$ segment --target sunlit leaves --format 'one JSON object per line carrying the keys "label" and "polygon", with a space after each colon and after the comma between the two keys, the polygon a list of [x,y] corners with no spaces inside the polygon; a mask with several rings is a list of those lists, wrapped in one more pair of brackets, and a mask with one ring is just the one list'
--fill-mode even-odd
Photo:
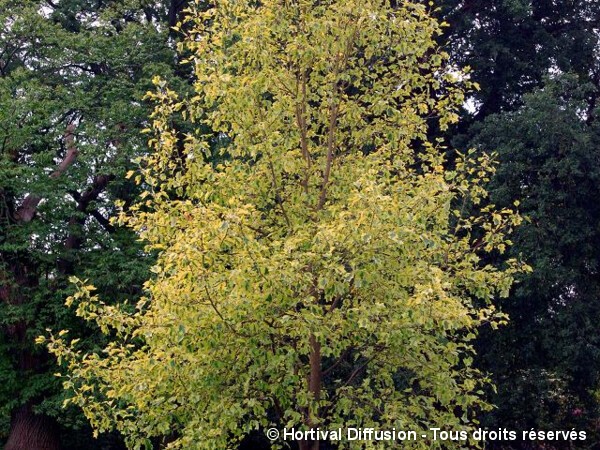
{"label": "sunlit leaves", "polygon": [[[455,120],[468,76],[445,64],[447,57],[433,42],[440,29],[423,5],[404,2],[397,9],[378,1],[277,2],[268,0],[259,5],[242,1],[218,1],[190,11],[190,32],[184,44],[192,51],[196,72],[195,96],[183,99],[157,78],[152,144],[155,150],[140,169],[150,189],[143,203],[121,217],[162,254],[147,285],[147,301],[133,314],[106,308],[82,286],[78,311],[89,319],[117,328],[118,337],[105,352],[87,359],[61,339],[52,339],[50,349],[71,362],[74,396],[98,429],[111,423],[128,437],[132,446],[141,445],[149,435],[163,435],[165,420],[180,437],[172,446],[186,448],[232,448],[241,436],[266,426],[370,426],[421,430],[429,425],[470,426],[477,410],[487,407],[477,391],[488,380],[471,367],[471,342],[482,323],[498,324],[503,319],[491,302],[497,295],[505,295],[520,264],[510,260],[502,270],[482,264],[480,254],[505,250],[506,236],[521,220],[513,210],[496,211],[488,204],[473,218],[464,212],[485,203],[484,185],[494,168],[491,158],[460,157],[454,171],[445,171],[440,145],[427,142],[428,120],[444,126]],[[190,133],[182,143],[169,122],[182,112],[212,130],[212,134]],[[308,389],[309,360],[317,342],[320,347],[321,391]],[[91,395],[81,388],[92,382],[100,394]],[[104,396],[120,403],[106,408]],[[172,403],[156,402],[157,398],[173,398]],[[430,448],[425,440],[414,447]],[[343,445],[359,449],[357,442]]]}

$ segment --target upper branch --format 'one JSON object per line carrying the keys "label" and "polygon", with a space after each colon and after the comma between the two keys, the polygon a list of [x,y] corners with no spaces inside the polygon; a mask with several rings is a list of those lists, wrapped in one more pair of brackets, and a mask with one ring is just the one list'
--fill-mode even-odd
{"label": "upper branch", "polygon": [[[74,135],[75,125],[70,122],[65,132],[64,137],[67,150],[64,158],[59,164],[54,172],[50,176],[50,178],[55,179],[61,176],[76,160],[79,152],[74,142]],[[40,202],[42,198],[36,194],[29,194],[15,213],[15,220],[26,223],[31,221],[35,215]]]}

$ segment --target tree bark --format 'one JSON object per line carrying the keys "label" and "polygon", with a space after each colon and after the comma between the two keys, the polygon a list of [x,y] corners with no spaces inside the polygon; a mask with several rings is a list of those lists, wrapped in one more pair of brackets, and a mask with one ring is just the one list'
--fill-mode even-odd
{"label": "tree bark", "polygon": [[[309,358],[310,368],[309,390],[313,395],[314,401],[316,402],[320,401],[321,380],[322,376],[321,359],[321,346],[314,335],[310,335],[310,346],[311,350]],[[313,411],[315,416],[318,416],[318,409],[317,411]]]}
{"label": "tree bark", "polygon": [[30,404],[24,404],[13,413],[9,438],[4,450],[59,450],[60,448],[56,423],[49,417],[42,415],[38,415],[33,412]]}
{"label": "tree bark", "polygon": [[[14,411],[11,420],[9,437],[4,450],[60,450],[57,426],[54,420],[47,416],[34,414],[31,407],[32,400]],[[24,319],[7,326],[5,331],[9,340],[18,351],[17,370],[23,375],[42,371],[45,366],[46,359],[44,355],[34,354],[28,341],[27,330],[29,325]],[[9,276],[1,274],[0,300],[6,304],[21,305],[26,301],[18,291],[36,286],[38,280],[33,269],[21,261],[13,261],[10,268],[11,272]]]}

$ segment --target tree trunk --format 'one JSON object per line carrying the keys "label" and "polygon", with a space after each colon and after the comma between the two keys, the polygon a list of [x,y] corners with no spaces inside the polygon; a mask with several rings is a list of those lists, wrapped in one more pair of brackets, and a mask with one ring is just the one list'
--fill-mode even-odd
{"label": "tree trunk", "polygon": [[[310,344],[311,350],[309,359],[310,367],[310,371],[309,390],[313,395],[314,401],[316,402],[320,401],[321,380],[322,376],[321,363],[321,346],[314,335],[310,335]],[[317,407],[317,410],[312,412],[315,417],[318,417],[319,412]]]}
{"label": "tree trunk", "polygon": [[[57,450],[60,449],[57,426],[53,419],[43,415],[37,415],[32,410],[32,400],[15,410],[12,415],[8,440],[3,450]],[[41,372],[45,366],[46,360],[45,355],[34,354],[27,338],[28,323],[23,319],[7,326],[4,330],[8,339],[18,351],[17,364],[16,368],[22,376],[35,372]],[[0,280],[4,285],[0,287],[0,302],[15,305],[21,305],[25,301],[19,290],[30,288],[37,284],[36,272],[20,261],[11,261],[12,274],[0,274]],[[12,284],[7,275],[9,275],[14,284]]]}
{"label": "tree trunk", "polygon": [[[322,369],[321,346],[314,335],[310,335],[310,353],[309,357],[310,371],[308,383],[309,389],[315,403],[319,401],[322,381]],[[303,440],[298,443],[299,447],[299,450],[319,450],[320,446],[320,442],[317,438],[316,440]],[[318,406],[315,406],[315,410],[309,410],[309,415],[307,419],[307,424],[310,429],[314,426],[313,418],[319,418],[319,413]]]}
{"label": "tree trunk", "polygon": [[49,417],[42,415],[38,415],[33,412],[30,405],[26,404],[21,406],[14,412],[11,420],[10,435],[4,450],[59,450],[60,448],[56,423]]}
{"label": "tree trunk", "polygon": [[[33,402],[39,399],[32,399],[15,410],[12,415],[9,435],[5,450],[56,450],[60,449],[58,427],[55,421],[51,418],[42,414],[35,414],[32,409]],[[4,284],[0,290],[0,302],[11,305],[24,305],[28,300],[25,292],[38,286],[38,272],[35,262],[30,259],[28,255],[20,254],[14,256],[8,265],[10,272],[0,274],[0,279]],[[5,331],[8,339],[18,351],[17,370],[23,378],[35,373],[43,373],[47,368],[47,353],[36,354],[33,349],[27,333],[30,324],[23,319],[7,326]],[[69,124],[64,135],[66,150],[65,156],[50,176],[52,178],[58,178],[66,172],[74,163],[79,153],[74,140],[75,124]],[[29,194],[15,212],[15,226],[30,222],[34,219],[40,202],[42,198],[35,194]],[[92,190],[87,196],[93,195],[92,201],[98,194]],[[104,188],[106,183],[103,183],[100,188]]]}

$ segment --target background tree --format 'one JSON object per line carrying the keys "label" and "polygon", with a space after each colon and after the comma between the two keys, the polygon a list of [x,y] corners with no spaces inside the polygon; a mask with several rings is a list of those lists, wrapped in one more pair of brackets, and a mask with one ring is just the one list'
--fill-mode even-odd
{"label": "background tree", "polygon": [[599,366],[597,318],[600,313],[598,263],[600,251],[598,206],[598,127],[596,123],[599,72],[597,23],[600,15],[600,2],[593,0],[563,1],[443,1],[442,15],[451,25],[447,32],[452,60],[472,66],[471,76],[482,87],[463,114],[462,126],[452,130],[455,145],[467,148],[473,146],[488,150],[498,150],[500,165],[490,189],[492,198],[500,205],[508,205],[513,198],[523,199],[522,211],[532,219],[516,232],[512,255],[521,254],[535,269],[533,275],[524,278],[503,306],[511,318],[509,326],[479,339],[480,367],[490,371],[500,391],[490,399],[499,407],[485,422],[489,427],[544,428],[572,427],[596,431],[599,412],[597,394]]}
{"label": "background tree", "polygon": [[63,398],[58,381],[51,375],[58,370],[42,349],[34,349],[33,338],[48,327],[65,326],[77,328],[92,348],[100,344],[95,335],[63,307],[64,299],[69,291],[67,278],[74,274],[94,279],[100,292],[113,292],[112,301],[138,295],[150,260],[131,232],[108,222],[114,211],[113,200],[118,198],[130,203],[138,191],[132,183],[124,181],[124,174],[132,165],[132,159],[146,151],[146,145],[139,135],[149,111],[141,100],[156,73],[173,80],[175,56],[168,38],[169,20],[174,25],[184,2],[58,0],[54,1],[0,0],[0,324],[0,444],[11,450],[27,450],[64,448],[93,448],[89,433],[65,432],[65,428],[80,428],[83,423],[80,413],[73,411],[66,415],[60,408]]}
{"label": "background tree", "polygon": [[[502,271],[480,262],[482,253],[502,253],[508,243],[505,236],[521,219],[510,210],[479,205],[486,197],[482,186],[492,169],[487,158],[459,157],[455,171],[445,171],[439,147],[427,141],[428,121],[434,116],[442,129],[454,121],[465,96],[460,86],[467,76],[445,62],[447,55],[434,44],[441,28],[422,5],[407,2],[394,6],[382,1],[212,2],[204,12],[193,9],[186,43],[195,65],[195,95],[182,99],[158,79],[152,143],[155,151],[143,164],[144,200],[123,217],[160,255],[136,312],[104,304],[84,282],[69,302],[77,302],[77,313],[115,337],[102,352],[86,353],[60,336],[50,338],[50,349],[69,364],[64,383],[99,432],[116,428],[127,436],[130,447],[149,445],[148,438],[176,432],[175,448],[230,448],[251,431],[274,425],[299,428],[360,426],[421,430],[434,423],[455,428],[471,426],[476,413],[486,406],[478,389],[487,382],[472,366],[471,342],[481,324],[501,321],[492,304],[493,297],[507,293],[518,265],[514,259]],[[179,114],[211,129],[218,141],[208,143],[200,127],[187,135],[182,153],[170,121]],[[462,216],[460,205],[474,205],[477,216]],[[319,449],[319,442],[303,440],[300,449]],[[412,446],[430,449],[431,441],[408,442]]]}
{"label": "background tree", "polygon": [[531,220],[516,233],[514,249],[524,254],[536,269],[514,292],[506,306],[513,319],[508,328],[498,334],[484,338],[483,362],[497,377],[500,388],[496,402],[500,408],[490,419],[499,424],[552,428],[559,425],[597,431],[598,401],[596,393],[600,363],[598,322],[600,318],[598,272],[600,211],[596,200],[599,194],[600,159],[597,124],[587,124],[585,114],[590,87],[581,84],[576,76],[563,76],[546,82],[544,88],[524,97],[524,106],[515,112],[492,116],[485,121],[477,136],[478,141],[498,149],[504,164],[497,173],[492,194],[501,203],[512,195],[521,194],[524,208]]}

